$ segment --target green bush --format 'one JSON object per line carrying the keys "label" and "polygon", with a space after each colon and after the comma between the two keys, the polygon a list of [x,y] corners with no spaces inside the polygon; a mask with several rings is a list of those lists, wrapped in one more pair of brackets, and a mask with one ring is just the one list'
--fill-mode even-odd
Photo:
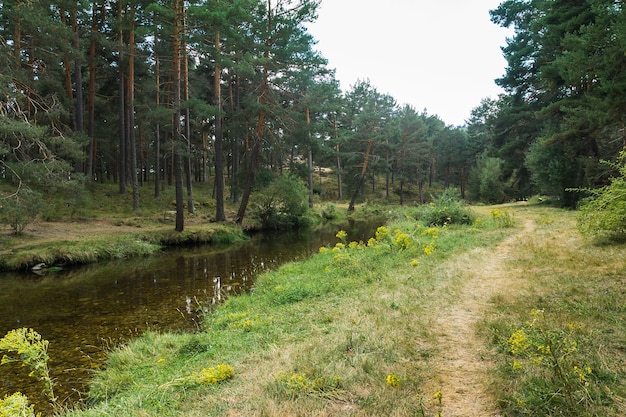
{"label": "green bush", "polygon": [[477,161],[477,165],[470,173],[468,181],[468,190],[473,200],[479,201],[489,204],[498,204],[504,202],[505,198],[505,187],[502,178],[502,168],[504,161],[498,158],[489,157],[485,156],[481,156]]}
{"label": "green bush", "polygon": [[459,191],[453,188],[448,188],[437,198],[430,204],[419,207],[415,216],[417,220],[421,221],[425,224],[431,226],[443,226],[451,224],[473,224],[475,215],[466,207],[464,202],[460,198]]}
{"label": "green bush", "polygon": [[271,229],[276,230],[297,228],[298,227],[308,225],[311,220],[310,209],[308,203],[308,190],[302,181],[295,177],[288,175],[284,175],[275,179],[259,192],[255,198],[258,202],[254,214],[259,220],[263,229]]}
{"label": "green bush", "polygon": [[22,233],[26,226],[33,221],[41,211],[43,206],[41,199],[41,195],[27,189],[22,189],[16,195],[0,199],[0,223],[8,225],[12,228],[14,234],[18,235]]}
{"label": "green bush", "polygon": [[578,227],[581,233],[588,235],[599,235],[603,234],[621,238],[626,237],[626,153],[621,151],[618,163],[613,163],[605,162],[617,170],[618,175],[610,180],[610,184],[598,189],[590,190],[577,190],[589,192],[590,197],[584,200],[581,205],[578,218]]}

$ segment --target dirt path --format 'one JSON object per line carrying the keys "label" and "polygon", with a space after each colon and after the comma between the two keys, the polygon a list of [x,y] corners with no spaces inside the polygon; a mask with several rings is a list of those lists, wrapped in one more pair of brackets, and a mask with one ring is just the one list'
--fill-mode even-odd
{"label": "dirt path", "polygon": [[437,346],[441,347],[441,357],[433,358],[434,367],[432,379],[428,382],[425,392],[434,392],[441,390],[443,398],[442,404],[444,417],[491,417],[500,416],[495,401],[490,395],[488,371],[492,365],[483,341],[477,334],[477,327],[491,299],[498,294],[513,291],[520,288],[521,282],[516,271],[511,269],[509,261],[514,258],[516,245],[521,241],[530,237],[534,229],[534,222],[525,219],[522,230],[492,248],[472,251],[449,265],[450,270],[460,274],[465,283],[459,294],[457,302],[441,309],[433,324],[439,330]]}

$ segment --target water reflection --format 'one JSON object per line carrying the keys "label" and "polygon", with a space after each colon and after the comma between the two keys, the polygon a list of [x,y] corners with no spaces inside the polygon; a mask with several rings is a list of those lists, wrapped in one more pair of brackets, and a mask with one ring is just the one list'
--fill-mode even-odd
{"label": "water reflection", "polygon": [[[256,236],[248,242],[227,248],[200,246],[165,251],[157,256],[87,266],[44,275],[4,273],[0,275],[0,335],[4,335],[8,330],[19,327],[32,327],[50,341],[49,353],[52,377],[56,380],[56,394],[62,399],[76,401],[84,390],[92,370],[99,368],[105,359],[107,349],[143,333],[146,329],[175,331],[196,329],[199,325],[198,320],[199,309],[221,302],[225,298],[247,291],[252,287],[255,275],[273,269],[283,263],[308,257],[324,244],[333,244],[338,226],[323,230]],[[39,382],[27,377],[29,370],[14,364],[0,366],[0,398],[19,390],[38,404],[45,403]],[[344,225],[351,240],[366,240],[379,223]]]}

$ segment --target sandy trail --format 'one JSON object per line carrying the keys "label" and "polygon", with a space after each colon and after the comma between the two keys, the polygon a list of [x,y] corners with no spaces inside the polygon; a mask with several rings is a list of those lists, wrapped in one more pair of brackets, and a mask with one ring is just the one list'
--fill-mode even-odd
{"label": "sandy trail", "polygon": [[442,392],[442,414],[447,417],[490,417],[500,416],[495,400],[490,394],[488,370],[493,366],[483,340],[477,334],[477,326],[482,319],[491,299],[498,294],[517,290],[522,283],[517,272],[511,266],[510,261],[514,258],[516,245],[534,232],[534,222],[526,220],[521,231],[501,242],[495,248],[475,250],[454,261],[458,265],[452,265],[450,271],[460,274],[465,284],[461,290],[457,302],[443,307],[433,322],[433,328],[437,328],[437,344],[439,348],[439,357],[433,358],[432,377],[424,389],[424,393]]}

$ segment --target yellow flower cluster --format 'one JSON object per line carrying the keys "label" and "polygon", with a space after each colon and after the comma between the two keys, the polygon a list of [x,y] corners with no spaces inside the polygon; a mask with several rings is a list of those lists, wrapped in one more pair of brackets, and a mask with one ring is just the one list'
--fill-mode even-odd
{"label": "yellow flower cluster", "polygon": [[286,373],[282,372],[276,375],[276,381],[288,396],[292,397],[300,395],[310,394],[324,392],[331,392],[341,387],[342,379],[338,376],[334,376],[330,379],[323,377],[311,378],[303,373]]}
{"label": "yellow flower cluster", "polygon": [[28,404],[28,398],[19,392],[17,392],[9,396],[5,396],[4,399],[0,399],[0,417],[35,417],[34,406]]}
{"label": "yellow flower cluster", "polygon": [[217,385],[217,384],[233,377],[234,375],[234,370],[231,365],[225,364],[220,364],[215,367],[207,368],[202,369],[199,373],[195,373],[193,378],[197,383],[207,385]]}
{"label": "yellow flower cluster", "polygon": [[523,353],[530,347],[530,343],[526,334],[523,329],[518,329],[510,336],[508,340],[510,348],[511,353],[515,355]]}
{"label": "yellow flower cluster", "polygon": [[45,361],[49,360],[47,352],[48,346],[48,340],[42,339],[41,335],[32,329],[20,328],[9,331],[0,341],[0,350],[4,350],[10,352],[15,352],[18,358],[11,358],[5,355],[2,359],[1,364],[10,362],[21,361],[26,365],[35,367],[39,361]]}
{"label": "yellow flower cluster", "polygon": [[400,386],[401,382],[401,380],[399,376],[394,374],[388,374],[386,378],[386,383],[390,386],[394,388],[396,388]]}
{"label": "yellow flower cluster", "polygon": [[347,238],[347,232],[343,230],[341,230],[337,232],[336,237],[341,240],[344,244]]}
{"label": "yellow flower cluster", "polygon": [[384,226],[379,226],[381,227],[378,227],[375,234],[376,240],[380,242],[386,239],[389,234],[389,230]]}
{"label": "yellow flower cluster", "polygon": [[428,256],[432,255],[435,249],[435,246],[434,241],[432,241],[427,245],[423,245],[422,250],[425,255]]}
{"label": "yellow flower cluster", "polygon": [[411,246],[411,242],[409,236],[398,229],[397,228],[394,232],[394,246],[398,247],[399,252],[409,248]]}

